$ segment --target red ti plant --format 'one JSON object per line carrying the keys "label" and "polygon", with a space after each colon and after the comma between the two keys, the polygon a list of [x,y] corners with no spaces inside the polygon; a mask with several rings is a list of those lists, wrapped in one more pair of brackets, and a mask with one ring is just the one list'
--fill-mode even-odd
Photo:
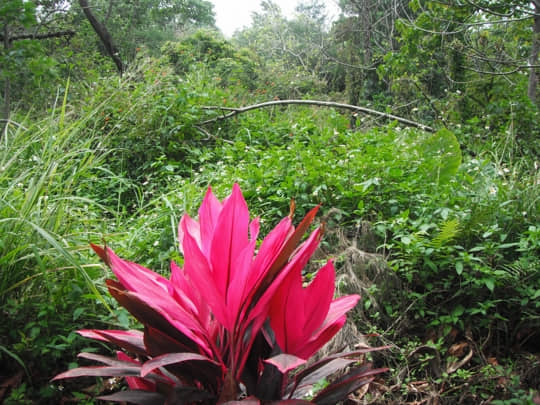
{"label": "red ti plant", "polygon": [[[309,364],[307,360],[335,335],[345,323],[346,313],[355,306],[360,297],[354,294],[333,300],[335,271],[330,260],[307,287],[303,287],[302,270],[317,247],[321,237],[321,229],[314,230],[304,242],[300,241],[317,213],[318,207],[311,210],[295,229],[290,216],[285,218],[257,245],[259,222],[257,218],[250,220],[248,208],[238,185],[234,185],[231,194],[220,203],[209,188],[200,208],[198,222],[186,215],[182,217],[178,229],[180,249],[184,257],[183,269],[172,262],[170,280],[137,264],[119,258],[111,249],[91,245],[94,250],[116,275],[118,281],[107,280],[108,292],[144,326],[144,330],[79,330],[82,336],[111,343],[123,349],[115,358],[81,352],[80,357],[96,361],[103,365],[76,368],[58,375],[54,379],[88,376],[123,376],[130,389],[100,398],[139,404],[233,404],[240,401],[250,404],[298,404],[311,403],[333,405],[372,380],[374,375],[387,370],[373,368],[363,361],[365,353],[382,348],[368,348],[352,352],[340,353]],[[329,379],[330,383],[316,394],[310,394],[313,385]],[[338,371],[340,376],[330,380]]]}

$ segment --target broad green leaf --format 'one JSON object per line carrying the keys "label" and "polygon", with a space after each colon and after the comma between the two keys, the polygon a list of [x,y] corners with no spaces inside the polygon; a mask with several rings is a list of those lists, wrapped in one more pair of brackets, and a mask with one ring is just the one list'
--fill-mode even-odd
{"label": "broad green leaf", "polygon": [[419,152],[423,161],[419,169],[424,175],[432,181],[439,184],[448,182],[456,173],[462,161],[462,156],[460,146],[454,134],[446,129],[442,129],[431,135],[419,145]]}

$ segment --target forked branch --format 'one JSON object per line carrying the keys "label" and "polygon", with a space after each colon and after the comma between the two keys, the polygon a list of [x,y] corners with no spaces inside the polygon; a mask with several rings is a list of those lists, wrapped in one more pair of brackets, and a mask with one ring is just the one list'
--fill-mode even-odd
{"label": "forked branch", "polygon": [[300,105],[310,105],[337,108],[345,109],[370,115],[382,117],[390,120],[394,120],[406,125],[424,130],[430,132],[435,132],[434,129],[424,124],[391,114],[386,113],[364,107],[341,103],[316,100],[276,100],[237,108],[215,106],[202,108],[212,110],[230,111],[227,113],[199,123],[199,125],[205,125],[233,117],[241,113],[256,109],[279,105],[289,105],[293,104]]}

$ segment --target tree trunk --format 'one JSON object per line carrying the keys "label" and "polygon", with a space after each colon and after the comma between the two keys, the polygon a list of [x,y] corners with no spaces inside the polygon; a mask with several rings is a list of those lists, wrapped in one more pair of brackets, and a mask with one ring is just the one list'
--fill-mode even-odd
{"label": "tree trunk", "polygon": [[531,66],[529,77],[528,94],[529,99],[535,104],[539,106],[537,98],[537,92],[539,81],[540,69],[531,67],[538,64],[538,61],[540,49],[540,0],[534,0],[535,10],[533,28],[533,34],[531,48],[530,64]]}
{"label": "tree trunk", "polygon": [[98,35],[108,54],[114,62],[120,75],[122,75],[124,68],[123,64],[119,56],[118,50],[114,44],[111,36],[107,29],[94,15],[91,10],[87,0],[79,0],[79,3],[86,17],[89,21],[97,35]]}
{"label": "tree trunk", "polygon": [[[358,105],[361,99],[366,99],[369,95],[368,82],[372,62],[373,48],[372,50],[373,31],[374,27],[373,8],[378,5],[368,0],[353,0],[351,3],[355,9],[356,15],[352,21],[356,21],[356,25],[350,27],[351,31],[350,49],[349,51],[350,65],[357,66],[349,69],[348,86],[348,97],[350,105]],[[350,119],[350,126],[352,130],[356,127],[356,114],[353,114]]]}
{"label": "tree trunk", "polygon": [[[4,121],[4,125],[0,134],[0,139],[1,139],[9,124],[10,111],[11,105],[11,85],[10,81],[9,74],[5,74],[5,78],[3,94],[3,109],[2,114]],[[4,50],[7,55],[11,46],[11,40],[8,25],[6,24],[3,31],[3,40]]]}

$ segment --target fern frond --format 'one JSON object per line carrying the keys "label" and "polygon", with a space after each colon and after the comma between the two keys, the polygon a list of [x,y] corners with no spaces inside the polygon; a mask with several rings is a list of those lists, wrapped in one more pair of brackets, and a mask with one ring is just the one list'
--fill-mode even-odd
{"label": "fern frond", "polygon": [[454,218],[446,221],[442,223],[440,231],[434,236],[430,243],[433,248],[440,248],[447,242],[451,240],[456,237],[459,232],[460,223],[458,219]]}

